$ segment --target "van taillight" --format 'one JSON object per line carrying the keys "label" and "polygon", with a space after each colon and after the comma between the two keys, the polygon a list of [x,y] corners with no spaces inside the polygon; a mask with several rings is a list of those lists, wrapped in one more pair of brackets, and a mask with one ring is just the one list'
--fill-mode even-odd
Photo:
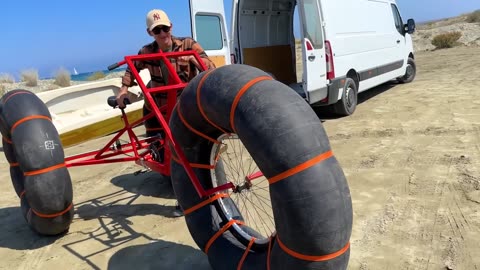
{"label": "van taillight", "polygon": [[312,51],[313,49],[313,47],[311,43],[308,39],[305,40],[306,46],[306,50],[308,51]]}
{"label": "van taillight", "polygon": [[334,66],[332,49],[331,46],[330,42],[328,41],[329,40],[325,41],[325,53],[326,57],[327,75],[327,79],[330,80],[335,78]]}

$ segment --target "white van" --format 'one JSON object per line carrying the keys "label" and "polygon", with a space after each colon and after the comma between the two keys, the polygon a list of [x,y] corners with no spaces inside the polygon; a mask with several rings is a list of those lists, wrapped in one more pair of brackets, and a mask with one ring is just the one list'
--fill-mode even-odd
{"label": "white van", "polygon": [[[234,63],[246,64],[257,67],[273,75],[275,79],[288,85],[303,97],[311,105],[332,105],[339,115],[351,115],[355,110],[357,103],[357,94],[394,79],[400,82],[410,82],[414,79],[416,72],[411,34],[415,31],[415,21],[409,18],[407,25],[403,22],[395,0],[232,0],[231,29],[227,29],[223,0],[190,0],[190,6],[193,37],[202,45],[218,66]],[[301,59],[296,58],[296,41],[294,33],[294,24],[300,27]],[[298,9],[298,17],[293,15]]]}

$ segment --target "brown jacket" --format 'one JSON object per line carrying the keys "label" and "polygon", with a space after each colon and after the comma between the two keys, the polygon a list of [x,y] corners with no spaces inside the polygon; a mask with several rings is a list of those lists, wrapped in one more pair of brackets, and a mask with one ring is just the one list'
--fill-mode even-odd
{"label": "brown jacket", "polygon": [[[189,50],[195,50],[199,55],[208,69],[216,68],[214,64],[208,57],[200,44],[191,38],[177,38],[172,36],[173,44],[173,52],[179,52]],[[134,64],[138,72],[143,69],[147,68],[149,70],[151,77],[151,87],[159,87],[167,84],[168,76],[163,75],[161,61],[152,60],[154,61],[135,61]],[[180,78],[184,82],[188,82],[196,76],[197,74],[196,70],[193,64],[185,65],[179,65],[175,59],[170,59]],[[159,46],[155,41],[141,48],[138,54],[150,54],[159,52]],[[135,79],[129,68],[128,67],[122,79],[122,84],[130,87],[135,85],[134,79]],[[166,67],[163,67],[166,73],[167,72]],[[146,84],[149,82],[143,82]]]}

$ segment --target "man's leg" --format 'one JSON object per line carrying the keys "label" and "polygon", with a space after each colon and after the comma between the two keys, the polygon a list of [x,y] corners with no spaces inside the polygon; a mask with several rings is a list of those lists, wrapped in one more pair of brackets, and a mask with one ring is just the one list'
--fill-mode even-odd
{"label": "man's leg", "polygon": [[[160,136],[161,138],[165,138],[165,133],[161,125],[156,117],[151,118],[146,120],[144,124],[146,129],[146,137]],[[164,162],[164,147],[160,146],[159,142],[155,141],[151,146],[154,153],[158,158],[157,159],[158,162]],[[177,201],[175,202],[175,208],[172,213],[173,217],[180,217],[184,215],[182,210]],[[143,111],[143,116],[145,116],[151,112],[144,104]],[[171,185],[171,180],[170,183]]]}
{"label": "man's leg", "polygon": [[[146,137],[152,137],[157,136],[160,140],[160,138],[164,139],[165,137],[165,133],[161,125],[156,117],[152,117],[152,118],[147,119],[144,123],[146,131]],[[164,158],[164,147],[160,145],[160,141],[156,141],[151,144],[152,151],[154,152],[154,159],[160,162],[163,162]],[[143,107],[143,116],[147,115],[151,112],[149,108],[147,108],[145,104]]]}

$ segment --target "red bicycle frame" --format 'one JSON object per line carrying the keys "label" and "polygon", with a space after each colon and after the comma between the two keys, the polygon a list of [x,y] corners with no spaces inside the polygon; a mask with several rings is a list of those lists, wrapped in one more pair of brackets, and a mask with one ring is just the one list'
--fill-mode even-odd
{"label": "red bicycle frame", "polygon": [[[102,148],[98,150],[71,156],[65,158],[66,167],[70,167],[101,164],[132,161],[139,165],[149,168],[164,175],[170,176],[170,170],[171,154],[169,144],[171,145],[186,171],[199,196],[203,198],[211,195],[217,192],[235,187],[231,182],[215,188],[207,190],[203,188],[183,152],[181,148],[172,135],[168,123],[177,100],[177,91],[181,90],[186,87],[187,83],[182,82],[169,59],[193,55],[199,65],[198,67],[201,72],[207,69],[205,65],[196,51],[185,51],[181,52],[162,52],[151,54],[125,56],[124,60],[109,67],[111,69],[127,64],[135,79],[144,94],[144,102],[148,102],[153,112],[132,123],[130,123],[124,110],[121,108],[121,117],[125,126]],[[134,65],[134,61],[146,61],[149,60],[155,60],[163,62],[169,71],[168,84],[164,86],[151,88],[146,87]],[[140,140],[133,131],[133,128],[141,124],[150,117],[156,117],[165,133],[165,138],[156,138],[152,137]],[[159,162],[153,159],[150,149],[150,144],[157,140],[163,147],[165,152],[163,162]],[[167,104],[159,108],[156,104],[152,95],[161,92],[167,93]],[[122,144],[118,140],[124,133],[128,133],[129,142]],[[161,113],[165,113],[165,117]],[[117,157],[121,155],[125,157]]]}

